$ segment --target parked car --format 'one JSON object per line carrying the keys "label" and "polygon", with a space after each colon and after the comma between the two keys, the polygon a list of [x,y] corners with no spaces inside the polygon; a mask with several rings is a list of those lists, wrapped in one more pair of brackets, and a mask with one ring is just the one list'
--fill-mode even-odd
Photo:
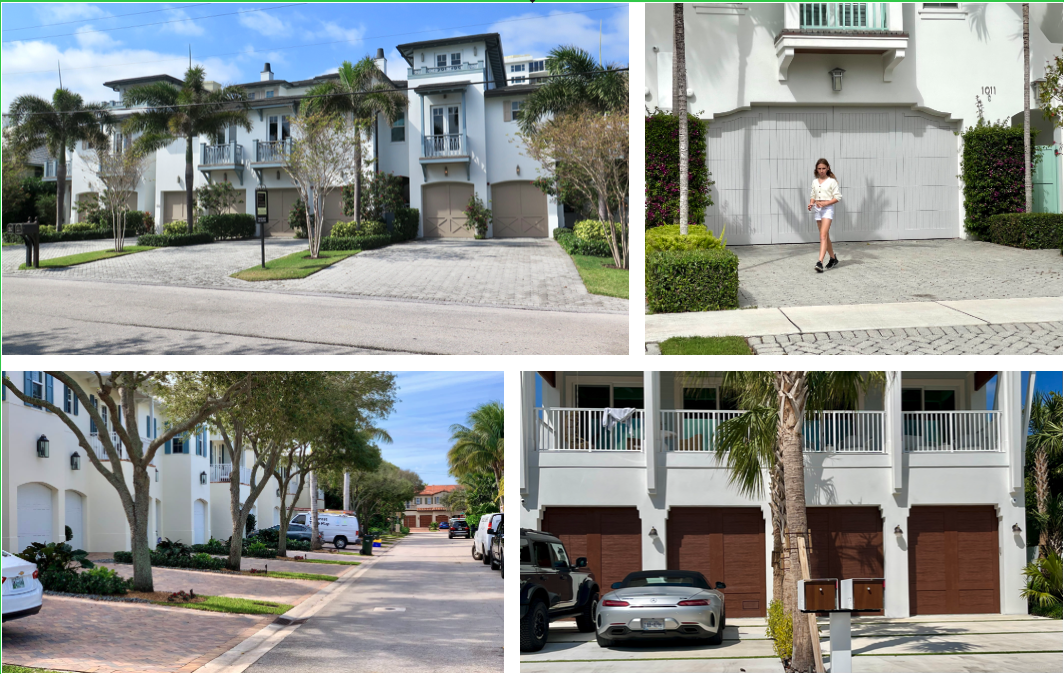
{"label": "parked car", "polygon": [[700,641],[712,645],[721,645],[726,621],[725,616],[724,583],[717,582],[714,589],[700,572],[676,570],[654,570],[630,573],[624,580],[613,584],[611,591],[601,597],[597,618],[596,638],[600,647],[608,647],[621,640],[640,640],[670,638],[680,638]]}
{"label": "parked car", "polygon": [[36,564],[24,560],[6,551],[2,551],[2,622],[35,615],[41,610],[43,599],[43,587],[38,578],[38,570]]}
{"label": "parked car", "polygon": [[[287,529],[287,538],[292,539],[311,542],[312,537],[312,531],[311,527],[305,525],[290,523]],[[279,537],[280,525],[275,525],[264,530],[275,531]],[[324,543],[324,538],[319,529],[319,543]]]}
{"label": "parked car", "polygon": [[551,621],[575,616],[578,630],[582,632],[594,632],[599,599],[599,586],[593,575],[587,568],[587,558],[581,557],[572,565],[561,540],[550,533],[520,528],[521,598],[521,651],[540,651],[546,643]]}
{"label": "parked car", "polygon": [[444,522],[440,522],[438,526],[438,529],[443,530],[448,530],[450,526],[449,522],[445,521]]}
{"label": "parked car", "polygon": [[500,576],[504,578],[504,530],[503,523],[501,519],[492,539],[490,554],[490,565],[492,570],[500,570]]}
{"label": "parked car", "polygon": [[503,515],[500,512],[482,515],[473,537],[472,555],[474,559],[481,560],[485,565],[490,563],[491,540],[494,535],[495,527],[502,522]]}
{"label": "parked car", "polygon": [[449,522],[448,538],[452,539],[458,536],[463,536],[468,539],[471,535],[469,526],[467,522],[464,518],[452,518]]}
{"label": "parked car", "polygon": [[[345,549],[349,543],[356,543],[360,537],[359,523],[356,516],[340,512],[318,511],[318,530],[325,542],[330,542],[338,549]],[[294,524],[310,526],[310,513],[300,513],[291,520],[290,525]]]}

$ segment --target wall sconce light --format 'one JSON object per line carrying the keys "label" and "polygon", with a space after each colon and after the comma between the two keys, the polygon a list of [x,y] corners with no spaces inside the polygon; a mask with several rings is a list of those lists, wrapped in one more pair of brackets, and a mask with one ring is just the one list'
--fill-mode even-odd
{"label": "wall sconce light", "polygon": [[204,486],[207,482],[207,476],[206,472],[201,472],[200,475],[200,484]]}
{"label": "wall sconce light", "polygon": [[475,44],[473,47],[473,56],[476,57],[477,55],[477,47]]}
{"label": "wall sconce light", "polygon": [[423,51],[420,55],[421,57],[421,61],[423,64],[425,60],[425,56]]}
{"label": "wall sconce light", "polygon": [[181,180],[180,176],[179,175],[176,179],[177,184],[179,184],[180,186]]}
{"label": "wall sconce light", "polygon": [[444,175],[447,176],[449,175],[449,170],[448,166],[445,165],[444,168]]}
{"label": "wall sconce light", "polygon": [[48,458],[50,445],[48,438],[43,434],[38,438],[36,447],[38,458]]}
{"label": "wall sconce light", "polygon": [[840,68],[834,68],[830,73],[832,80],[832,90],[838,92],[842,90],[842,81],[845,70]]}
{"label": "wall sconce light", "polygon": [[155,481],[158,482],[159,482],[159,471],[156,467],[155,472]]}
{"label": "wall sconce light", "polygon": [[1012,527],[1012,531],[1015,533],[1021,533],[1022,531],[1018,524],[1013,523],[1015,524]]}
{"label": "wall sconce light", "polygon": [[903,532],[900,526],[896,525],[894,529],[894,533],[899,536],[903,535]]}
{"label": "wall sconce light", "polygon": [[652,526],[652,527],[648,533],[648,536],[653,537],[651,538],[658,537],[658,533],[655,527]]}
{"label": "wall sconce light", "polygon": [[71,467],[72,470],[80,470],[80,457],[79,453],[75,451],[70,457]]}
{"label": "wall sconce light", "polygon": [[521,168],[519,164],[516,167],[516,173],[519,177],[521,173]]}
{"label": "wall sconce light", "polygon": [[276,496],[279,497],[280,497],[281,490],[278,487],[276,490]]}
{"label": "wall sconce light", "polygon": [[276,179],[279,180],[280,180],[280,173],[279,169],[276,173]]}

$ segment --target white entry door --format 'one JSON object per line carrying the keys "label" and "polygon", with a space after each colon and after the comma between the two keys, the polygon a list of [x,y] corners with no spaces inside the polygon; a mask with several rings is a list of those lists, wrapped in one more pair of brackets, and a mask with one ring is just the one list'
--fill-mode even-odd
{"label": "white entry door", "polygon": [[194,544],[201,544],[206,543],[205,535],[206,503],[202,500],[197,500],[194,502],[193,541]]}
{"label": "white entry door", "polygon": [[39,483],[30,483],[19,486],[17,490],[18,522],[18,543],[20,552],[34,542],[47,544],[55,541],[53,533],[52,504],[52,497],[51,490]]}
{"label": "white entry door", "polygon": [[65,492],[65,516],[66,526],[70,527],[72,532],[73,536],[69,543],[75,550],[84,549],[84,529],[83,496],[76,492],[69,490]]}

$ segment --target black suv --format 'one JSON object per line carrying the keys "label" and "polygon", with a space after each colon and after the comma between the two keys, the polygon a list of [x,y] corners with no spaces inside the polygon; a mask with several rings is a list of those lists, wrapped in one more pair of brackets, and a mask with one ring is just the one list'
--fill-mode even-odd
{"label": "black suv", "polygon": [[504,578],[504,525],[501,517],[499,523],[496,528],[492,539],[490,553],[490,568],[493,570],[500,570],[501,577]]}
{"label": "black suv", "polygon": [[463,518],[453,518],[449,520],[448,538],[452,539],[458,536],[463,536],[468,540],[471,536],[470,529],[467,521]]}
{"label": "black suv", "polygon": [[571,565],[563,543],[559,538],[549,533],[527,529],[520,529],[521,589],[521,651],[539,651],[546,645],[550,621],[574,616],[580,632],[591,632],[595,630],[595,619],[599,597],[599,587],[592,573],[587,570],[587,558],[577,558],[575,565]]}

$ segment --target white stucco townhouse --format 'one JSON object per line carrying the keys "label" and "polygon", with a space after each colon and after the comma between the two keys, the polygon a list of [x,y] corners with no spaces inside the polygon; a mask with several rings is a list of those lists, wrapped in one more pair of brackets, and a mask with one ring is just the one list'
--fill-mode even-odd
{"label": "white stucco townhouse", "polygon": [[[1020,372],[886,372],[886,383],[864,393],[855,409],[811,414],[804,424],[805,479],[813,578],[885,578],[885,615],[985,613],[1026,614],[1026,601],[1020,597],[1026,554],[1023,467],[1025,432]],[[680,372],[521,372],[520,526],[552,532],[564,541],[570,558],[584,557],[603,588],[636,570],[691,568],[727,585],[728,617],[764,616],[772,594],[772,520],[768,500],[745,497],[729,484],[729,469],[715,459],[715,430],[721,421],[737,414],[735,402],[721,393],[721,372],[693,382]],[[605,408],[636,408],[631,418],[612,426],[602,423]],[[541,402],[537,405],[537,377],[542,382]],[[987,383],[994,380],[994,396],[987,396]]]}
{"label": "white stucco townhouse", "polygon": [[[827,157],[844,194],[832,230],[832,239],[848,241],[963,237],[963,199],[959,178],[961,140],[957,133],[977,122],[977,96],[988,121],[1004,119],[1023,126],[1023,61],[1021,4],[1017,3],[691,3],[685,5],[688,110],[708,121],[707,149],[713,205],[707,209],[705,224],[733,244],[816,242],[818,235],[805,208],[816,160]],[[1043,119],[1034,97],[1047,60],[1062,54],[1061,3],[1031,3],[1032,126],[1040,131],[1036,141],[1043,160],[1035,176],[1036,211],[1061,212],[1061,159],[1052,146],[1060,147],[1060,131]],[[672,107],[673,15],[670,5],[646,5],[645,102],[649,110]]]}

